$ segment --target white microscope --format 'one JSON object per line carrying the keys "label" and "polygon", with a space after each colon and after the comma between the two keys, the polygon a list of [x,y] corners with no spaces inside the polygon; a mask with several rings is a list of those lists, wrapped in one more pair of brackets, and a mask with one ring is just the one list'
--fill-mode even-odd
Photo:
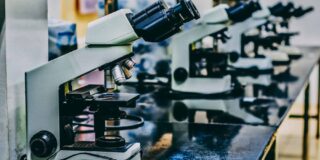
{"label": "white microscope", "polygon": [[[86,39],[87,46],[67,54],[52,61],[40,67],[26,73],[27,126],[27,156],[29,160],[65,159],[111,159],[124,160],[128,159],[139,160],[141,157],[141,149],[139,143],[128,143],[120,135],[120,130],[134,128],[143,125],[143,118],[128,115],[119,109],[121,107],[135,107],[135,101],[139,96],[135,94],[118,93],[112,92],[115,84],[120,84],[130,77],[130,69],[133,68],[134,62],[130,59],[132,55],[132,48],[131,43],[141,37],[147,41],[153,42],[157,42],[165,39],[180,31],[180,26],[189,21],[199,18],[199,14],[191,0],[180,0],[182,1],[170,9],[163,1],[158,1],[144,10],[136,14],[127,9],[123,9],[101,18],[89,24]],[[73,88],[70,82],[77,77],[84,75],[96,69],[105,70],[105,85],[89,85],[79,88]],[[121,120],[136,122],[130,125],[124,126]]]}
{"label": "white microscope", "polygon": [[[231,22],[240,22],[251,16],[253,12],[260,8],[258,7],[254,1],[247,3],[242,3],[232,8],[225,4],[221,4],[213,8],[204,14],[195,26],[190,29],[180,33],[174,36],[168,50],[172,56],[172,73],[171,78],[172,82],[172,90],[183,93],[208,94],[216,94],[229,92],[233,90],[233,86],[231,76],[225,72],[224,72],[230,61],[235,61],[234,54],[224,54],[216,53],[215,46],[210,48],[203,47],[204,45],[203,41],[208,37],[210,38],[214,37],[213,42],[218,37],[227,40],[228,36],[224,34]],[[201,67],[206,69],[201,72]]]}
{"label": "white microscope", "polygon": [[232,64],[232,66],[238,69],[246,69],[255,68],[257,69],[259,73],[263,74],[264,73],[272,73],[273,69],[272,61],[270,58],[266,57],[250,57],[246,54],[244,50],[243,37],[245,33],[249,31],[267,23],[268,18],[270,15],[269,9],[265,7],[258,2],[255,2],[260,5],[260,10],[256,11],[252,16],[243,22],[242,23],[238,23],[230,27],[229,30],[231,37],[226,43],[221,45],[221,50],[224,50],[228,52],[234,52],[238,53],[241,57],[236,62]]}
{"label": "white microscope", "polygon": [[[291,2],[285,5],[281,1],[273,6],[268,7],[261,1],[262,10],[254,15],[251,22],[248,24],[255,24],[251,28],[244,26],[239,28],[235,28],[233,33],[239,32],[239,29],[246,29],[237,36],[237,40],[241,40],[240,45],[239,42],[237,48],[241,47],[240,51],[243,57],[250,57],[250,52],[252,52],[251,57],[269,57],[272,61],[273,65],[289,65],[292,59],[296,59],[301,57],[302,55],[301,51],[298,48],[290,46],[290,38],[298,34],[298,32],[293,32],[289,31],[289,19],[292,17],[300,17],[312,11],[314,9],[311,7],[305,9],[301,7],[295,8],[294,4]],[[251,43],[254,45],[252,51],[248,51],[247,44]],[[229,44],[226,48],[232,48],[236,42],[236,41]]]}

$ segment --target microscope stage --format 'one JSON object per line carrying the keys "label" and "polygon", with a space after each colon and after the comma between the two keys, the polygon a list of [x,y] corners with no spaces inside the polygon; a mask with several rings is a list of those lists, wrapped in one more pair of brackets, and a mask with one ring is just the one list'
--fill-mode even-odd
{"label": "microscope stage", "polygon": [[69,102],[73,101],[74,102],[85,102],[94,104],[98,104],[100,106],[106,106],[111,107],[109,106],[122,107],[126,107],[133,108],[135,105],[136,100],[139,98],[139,94],[121,93],[106,92],[104,87],[101,85],[88,85],[86,86],[78,89],[67,93],[66,97]]}

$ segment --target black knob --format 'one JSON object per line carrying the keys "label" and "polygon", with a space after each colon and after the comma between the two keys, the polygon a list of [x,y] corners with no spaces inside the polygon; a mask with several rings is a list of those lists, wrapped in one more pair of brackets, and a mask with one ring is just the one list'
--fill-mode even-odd
{"label": "black knob", "polygon": [[176,69],[174,73],[174,77],[175,81],[179,82],[180,83],[184,82],[188,77],[188,71],[187,73],[186,69],[182,68],[177,68],[179,69]]}
{"label": "black knob", "polygon": [[53,134],[47,131],[40,131],[31,138],[30,143],[31,153],[38,157],[47,157],[51,155],[56,151],[57,147],[57,140]]}
{"label": "black knob", "polygon": [[180,102],[176,102],[173,107],[173,116],[176,120],[180,122],[185,120],[189,117],[188,116],[189,111],[187,107],[184,103]]}
{"label": "black knob", "polygon": [[229,56],[230,61],[234,63],[237,62],[240,56],[239,57],[240,54],[236,52],[231,52],[230,51]]}
{"label": "black knob", "polygon": [[171,69],[170,68],[170,62],[166,60],[162,60],[158,62],[157,61],[155,68],[155,70],[158,76],[167,76]]}

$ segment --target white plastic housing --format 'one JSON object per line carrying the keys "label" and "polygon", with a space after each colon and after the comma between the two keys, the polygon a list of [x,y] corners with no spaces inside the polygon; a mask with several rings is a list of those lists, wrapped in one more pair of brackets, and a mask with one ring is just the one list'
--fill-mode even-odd
{"label": "white plastic housing", "polygon": [[[94,151],[90,151],[89,153],[101,156],[111,158],[109,159],[124,160],[128,160],[126,159],[135,160],[141,160],[141,153],[140,155],[141,148],[139,143],[134,143],[133,145],[129,147],[127,151],[123,152],[108,152]],[[81,153],[85,152],[83,151],[72,150],[68,151],[64,150],[59,152],[58,152],[54,160],[57,160],[64,159],[67,157]],[[99,159],[99,158],[84,154],[81,154],[79,155],[69,159],[72,160],[86,160]]]}
{"label": "white plastic housing", "polygon": [[[189,45],[194,42],[211,34],[219,31],[227,27],[227,24],[224,22],[227,22],[229,18],[226,12],[227,5],[220,5],[213,8],[204,15],[200,21],[200,23],[189,30],[180,33],[173,36],[172,41],[169,47],[169,51],[172,55],[172,75],[174,75],[174,71],[179,68],[185,68],[189,74],[190,68]],[[172,76],[172,89],[178,91],[185,92],[202,93],[206,94],[219,93],[231,90],[231,76],[226,76],[222,78],[200,78],[188,77],[186,81],[182,83],[176,82]]]}
{"label": "white plastic housing", "polygon": [[230,64],[233,66],[237,68],[246,69],[253,67],[258,67],[259,70],[269,70],[273,68],[272,61],[272,59],[268,57],[266,58],[239,58],[237,62]]}
{"label": "white plastic housing", "polygon": [[251,30],[251,29],[255,29],[256,27],[261,25],[267,22],[267,19],[264,18],[260,19],[249,18],[243,22],[235,24],[234,25],[229,27],[229,32],[231,36],[231,40],[230,38],[225,44],[221,45],[220,44],[221,49],[222,49],[227,52],[231,52],[235,51],[236,52],[241,53],[241,43],[242,35],[247,32]]}
{"label": "white plastic housing", "polygon": [[226,10],[227,8],[228,10],[229,6],[225,4],[221,4],[211,9],[204,13],[200,20],[199,19],[199,23],[208,24],[223,23],[229,21],[229,18],[227,13]]}
{"label": "white plastic housing", "polygon": [[90,23],[89,22],[86,38],[86,43],[89,45],[110,45],[117,44],[115,45],[123,44],[127,44],[139,38],[137,34],[135,32],[127,17],[127,15],[132,13],[131,10],[127,9],[122,9],[118,11],[101,18],[98,19]]}

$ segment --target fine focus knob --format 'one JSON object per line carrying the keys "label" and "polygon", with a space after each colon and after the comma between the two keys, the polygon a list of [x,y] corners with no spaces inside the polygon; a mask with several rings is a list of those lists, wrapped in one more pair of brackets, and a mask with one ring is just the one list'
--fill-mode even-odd
{"label": "fine focus knob", "polygon": [[47,157],[51,155],[56,151],[57,147],[57,141],[54,135],[51,133],[47,131],[40,131],[31,138],[30,143],[31,153],[38,157]]}
{"label": "fine focus knob", "polygon": [[230,52],[229,54],[229,58],[232,63],[234,63],[238,61],[239,59],[240,58],[238,53],[236,52]]}
{"label": "fine focus knob", "polygon": [[182,83],[188,78],[188,71],[187,73],[186,69],[182,68],[179,68],[175,70],[174,74],[174,78],[177,82]]}

